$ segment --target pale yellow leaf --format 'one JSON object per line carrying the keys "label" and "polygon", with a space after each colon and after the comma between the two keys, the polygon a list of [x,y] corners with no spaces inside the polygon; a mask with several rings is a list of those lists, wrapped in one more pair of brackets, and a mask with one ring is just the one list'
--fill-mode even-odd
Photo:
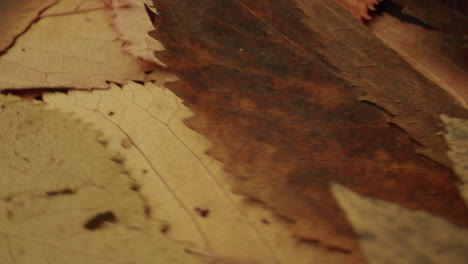
{"label": "pale yellow leaf", "polygon": [[224,172],[221,164],[204,153],[210,146],[207,140],[186,126],[183,120],[193,115],[172,92],[162,87],[161,83],[175,79],[170,75],[160,75],[159,84],[147,83],[143,85],[131,83],[120,88],[114,84],[110,90],[96,90],[91,92],[73,91],[68,94],[45,94],[44,99],[51,107],[73,112],[81,119],[93,124],[109,136],[108,147],[119,151],[125,159],[129,172],[141,185],[141,192],[148,203],[153,218],[164,219],[167,223],[167,232],[173,239],[194,243],[191,253],[207,256],[215,261],[238,264],[251,263],[276,263],[291,264],[324,263],[345,263],[347,255],[342,253],[329,250],[311,243],[301,243],[291,236],[288,222],[273,215],[270,211],[231,192],[230,182],[234,177]]}
{"label": "pale yellow leaf", "polygon": [[422,211],[413,211],[392,203],[362,196],[338,184],[333,184],[331,188],[334,195],[340,205],[345,212],[358,237],[369,264],[431,264],[465,264],[468,260],[468,230],[457,226],[445,220]]}
{"label": "pale yellow leaf", "polygon": [[110,0],[112,8],[114,23],[114,25],[120,34],[118,39],[124,41],[123,50],[136,57],[164,66],[164,64],[153,55],[154,51],[159,50],[163,50],[163,47],[161,43],[155,39],[149,36],[148,32],[154,30],[154,28],[149,18],[145,9],[145,4],[152,5],[152,0]]}
{"label": "pale yellow leaf", "polygon": [[445,124],[447,132],[445,135],[446,142],[448,143],[450,150],[448,154],[453,164],[452,165],[455,172],[459,178],[459,182],[457,184],[461,194],[464,198],[468,205],[468,120],[464,120],[450,117],[443,115],[442,114],[441,118]]}
{"label": "pale yellow leaf", "polygon": [[146,203],[134,186],[136,184],[116,153],[103,146],[104,138],[88,126],[83,124],[68,114],[56,111],[46,110],[43,104],[0,95],[0,264],[47,264],[82,263],[97,264],[134,263],[201,263],[202,259],[183,252],[189,245],[176,243],[160,232],[161,223],[150,219],[145,213]]}
{"label": "pale yellow leaf", "polygon": [[61,0],[58,4],[43,13],[39,21],[33,25],[25,34],[18,38],[14,46],[9,49],[7,53],[0,57],[0,89],[43,88],[59,87],[74,88],[108,88],[107,80],[123,84],[128,80],[145,80],[146,76],[145,71],[151,70],[153,66],[147,63],[137,59],[122,51],[123,42],[118,40],[118,34],[112,25],[113,21],[110,15],[110,8],[104,0],[88,0],[84,1],[68,0]]}

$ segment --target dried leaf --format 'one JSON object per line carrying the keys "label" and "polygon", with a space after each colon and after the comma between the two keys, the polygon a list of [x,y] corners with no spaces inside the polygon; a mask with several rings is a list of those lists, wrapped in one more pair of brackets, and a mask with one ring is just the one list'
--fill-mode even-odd
{"label": "dried leaf", "polygon": [[468,229],[459,227],[442,219],[422,211],[412,211],[395,204],[362,196],[342,186],[334,184],[331,188],[334,195],[350,220],[359,238],[369,264],[389,264],[394,263],[403,264],[426,263],[443,263],[464,264],[468,259]]}
{"label": "dried leaf", "polygon": [[[166,85],[198,114],[186,123],[210,139],[216,145],[209,153],[226,164],[227,170],[245,180],[237,188],[238,192],[265,202],[281,214],[296,221],[295,234],[304,239],[319,240],[324,244],[352,252],[348,261],[359,261],[360,255],[352,229],[328,189],[329,181],[333,180],[363,194],[397,203],[412,209],[423,209],[461,225],[467,225],[468,217],[466,206],[457,191],[450,171],[413,152],[420,147],[400,130],[388,124],[389,115],[373,105],[360,102],[361,95],[368,93],[367,98],[379,98],[378,102],[398,117],[392,120],[408,131],[419,142],[433,151],[435,159],[447,164],[445,142],[435,133],[440,130],[438,123],[440,112],[467,117],[467,112],[442,90],[419,74],[341,7],[331,1],[261,1],[231,0],[222,2],[211,0],[197,1],[196,5],[182,1],[156,0],[155,5],[159,13],[152,16],[157,31],[152,33],[167,49],[155,55],[182,79]],[[351,86],[331,76],[335,75],[362,86]]]}
{"label": "dried leaf", "polygon": [[72,0],[63,0],[42,14],[40,20],[30,27],[27,33],[18,38],[14,46],[0,58],[0,89],[47,88],[104,88],[108,87],[107,81],[123,83],[129,80],[144,80],[146,76],[143,71],[150,70],[152,66],[133,58],[121,50],[122,42],[115,39],[119,36],[112,27],[112,20],[108,13],[110,9],[103,0],[76,1]]}
{"label": "dried leaf", "polygon": [[[68,94],[46,94],[43,99],[52,107],[63,110],[72,111],[81,119],[92,124],[110,136],[106,146],[121,153],[129,172],[140,184],[139,188],[148,205],[146,210],[152,219],[164,219],[167,224],[165,232],[178,241],[188,241],[195,245],[191,253],[205,255],[214,260],[222,260],[226,263],[243,264],[251,263],[304,264],[314,261],[318,263],[348,263],[348,256],[340,252],[334,252],[310,243],[300,243],[290,236],[289,223],[256,204],[245,200],[230,192],[232,177],[224,172],[221,164],[204,153],[210,145],[206,139],[184,125],[183,120],[193,115],[173,93],[159,85],[147,83],[143,86],[135,83],[130,83],[120,88],[112,84],[112,89],[104,91],[100,90],[89,93],[73,91]],[[171,75],[161,76],[160,82],[175,78]]]}
{"label": "dried leaf", "polygon": [[468,65],[467,61],[468,55],[468,50],[446,42],[438,31],[426,29],[420,26],[403,22],[386,14],[375,18],[370,23],[370,28],[383,42],[394,50],[428,78],[443,88],[455,98],[466,108],[468,107],[468,74],[467,76]]}
{"label": "dried leaf", "polygon": [[163,63],[158,60],[153,54],[154,51],[163,49],[162,45],[156,40],[148,35],[148,32],[154,30],[150,20],[148,20],[145,9],[145,3],[152,2],[147,0],[110,0],[113,13],[114,25],[120,34],[119,39],[124,41],[123,50],[134,56],[157,64],[163,66]]}
{"label": "dried leaf", "polygon": [[119,156],[102,146],[102,136],[68,114],[44,109],[44,104],[23,101],[19,98],[0,95],[0,176],[0,241],[1,263],[9,264],[18,263],[100,263],[182,263],[202,263],[201,259],[184,253],[184,249],[190,245],[179,244],[169,239],[159,231],[162,223],[149,219],[145,214],[145,201],[133,187],[135,182],[123,165]]}
{"label": "dried leaf", "polygon": [[410,1],[402,0],[392,0],[396,3],[399,4],[403,7],[402,12],[403,14],[410,15],[429,25],[443,35],[445,41],[454,45],[461,46],[468,49],[468,2],[465,0],[414,0]]}
{"label": "dried leaf", "polygon": [[0,39],[0,54],[5,53],[19,35],[27,30],[30,25],[37,19],[39,14],[57,2],[59,1],[57,0],[33,1],[25,0],[4,0],[0,2],[0,32],[2,32]]}
{"label": "dried leaf", "polygon": [[447,134],[445,134],[445,138],[450,148],[449,155],[453,163],[453,167],[455,172],[459,177],[459,181],[457,184],[460,191],[468,205],[468,121],[466,120],[451,118],[447,116],[442,116],[442,120],[444,121],[446,129],[447,129]]}
{"label": "dried leaf", "polygon": [[360,19],[365,19],[369,20],[373,18],[368,14],[369,10],[375,10],[375,5],[376,5],[381,1],[377,0],[335,0],[342,5],[352,14],[357,18]]}

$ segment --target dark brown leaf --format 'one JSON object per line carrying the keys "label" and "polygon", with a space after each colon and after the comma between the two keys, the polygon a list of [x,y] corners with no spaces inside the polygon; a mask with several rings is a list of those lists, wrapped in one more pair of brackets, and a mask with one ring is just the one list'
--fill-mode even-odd
{"label": "dark brown leaf", "polygon": [[[216,143],[210,153],[225,163],[228,170],[244,179],[244,183],[236,188],[238,192],[267,203],[279,213],[296,221],[295,234],[301,238],[321,241],[324,245],[352,252],[350,261],[363,261],[352,230],[328,189],[330,181],[334,181],[362,194],[400,204],[411,209],[422,209],[461,225],[468,225],[468,212],[453,183],[454,178],[448,170],[436,163],[414,153],[422,145],[430,155],[441,163],[447,164],[446,147],[442,137],[435,135],[439,130],[439,114],[448,112],[452,116],[468,116],[465,110],[455,104],[453,98],[416,71],[394,52],[382,44],[368,29],[333,1],[252,0],[201,0],[193,1],[171,0],[155,0],[158,15],[152,17],[156,30],[153,34],[168,50],[155,53],[159,59],[178,74],[182,80],[167,85],[198,114],[186,123]],[[392,121],[411,133],[412,139],[400,129],[386,122],[394,114]],[[377,103],[386,109],[390,114],[371,104],[360,102],[361,98]]]}

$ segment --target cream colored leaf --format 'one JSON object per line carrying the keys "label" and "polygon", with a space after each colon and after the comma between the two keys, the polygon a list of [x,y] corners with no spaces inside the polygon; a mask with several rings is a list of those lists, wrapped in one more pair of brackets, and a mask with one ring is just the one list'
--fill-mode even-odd
{"label": "cream colored leaf", "polygon": [[395,204],[380,200],[364,197],[338,184],[333,184],[331,188],[334,195],[340,205],[345,212],[359,238],[360,242],[369,264],[414,264],[418,263],[451,264],[463,264],[468,262],[468,230],[454,225],[442,219],[421,211],[412,211]]}
{"label": "cream colored leaf", "polygon": [[459,176],[459,181],[457,184],[461,194],[468,205],[468,120],[464,120],[450,117],[443,115],[442,114],[441,118],[445,124],[447,132],[445,135],[446,142],[448,143],[450,150],[448,154],[453,164],[453,168],[455,172]]}
{"label": "cream colored leaf", "polygon": [[[130,83],[122,88],[115,85],[108,91],[96,90],[91,92],[73,91],[68,94],[45,94],[44,99],[51,107],[74,112],[81,119],[91,123],[105,132],[111,138],[107,144],[110,149],[118,150],[124,156],[130,173],[141,185],[141,191],[149,205],[152,217],[166,220],[168,225],[166,230],[173,239],[194,243],[191,253],[207,256],[222,263],[282,263],[287,264],[326,263],[345,263],[347,255],[328,250],[309,243],[300,243],[290,236],[289,225],[286,221],[272,215],[270,211],[231,193],[229,181],[236,178],[224,172],[221,164],[204,153],[211,146],[206,139],[185,126],[183,120],[193,115],[174,94],[159,84],[147,83],[143,86],[135,83]],[[175,79],[172,75],[160,76],[159,83]]]}
{"label": "cream colored leaf", "polygon": [[136,57],[164,66],[164,64],[153,55],[154,51],[159,50],[163,50],[163,45],[153,38],[149,36],[148,32],[154,30],[154,28],[149,18],[145,9],[145,4],[152,4],[152,0],[110,0],[112,8],[114,21],[114,25],[120,34],[119,39],[124,40],[123,50]]}
{"label": "cream colored leaf", "polygon": [[118,35],[112,24],[112,19],[110,15],[110,7],[106,5],[105,0],[88,0],[84,1],[68,0],[61,0],[58,4],[44,12],[38,22],[32,25],[28,32],[18,38],[14,46],[0,58],[0,89],[43,88],[57,87],[78,88],[108,88],[107,80],[123,84],[128,80],[145,80],[146,76],[144,72],[150,70],[154,67],[140,60],[136,59],[122,51],[122,41],[117,40]]}
{"label": "cream colored leaf", "polygon": [[57,2],[59,0],[45,0],[41,1],[19,0],[4,0],[0,2],[0,32],[2,33],[0,37],[0,53],[2,53],[14,43],[14,40],[30,26],[38,16],[39,14],[49,7]]}
{"label": "cream colored leaf", "polygon": [[135,182],[114,152],[104,147],[102,135],[64,113],[44,109],[44,104],[23,101],[15,97],[0,96],[0,264],[40,264],[87,263],[91,264],[138,263],[201,263],[201,259],[185,253],[184,250],[188,245],[176,243],[160,232],[161,223],[149,219],[145,214],[145,202],[134,188]]}

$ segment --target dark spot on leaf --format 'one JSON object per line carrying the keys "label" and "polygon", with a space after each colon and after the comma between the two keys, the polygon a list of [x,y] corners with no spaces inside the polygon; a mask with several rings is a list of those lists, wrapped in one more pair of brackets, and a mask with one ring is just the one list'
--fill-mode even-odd
{"label": "dark spot on leaf", "polygon": [[351,254],[352,252],[353,251],[337,247],[330,246],[326,246],[325,248],[331,251],[345,254]]}
{"label": "dark spot on leaf", "polygon": [[88,220],[84,225],[85,228],[92,231],[103,227],[105,224],[110,223],[115,223],[118,221],[113,212],[109,211],[101,213],[100,213]]}
{"label": "dark spot on leaf", "polygon": [[168,224],[164,224],[160,229],[161,233],[167,233],[170,229],[170,225]]}
{"label": "dark spot on leaf", "polygon": [[138,192],[140,190],[141,186],[139,184],[133,183],[130,188],[132,191]]}
{"label": "dark spot on leaf", "polygon": [[145,216],[148,218],[152,217],[151,216],[152,211],[150,207],[149,206],[145,206],[144,209]]}
{"label": "dark spot on leaf", "polygon": [[110,159],[116,163],[121,164],[123,164],[125,160],[124,158],[120,156],[115,156],[117,157],[112,157],[114,158]]}
{"label": "dark spot on leaf", "polygon": [[46,194],[49,198],[50,197],[61,195],[71,195],[76,193],[75,191],[69,188],[64,188],[66,189],[59,190],[55,190],[46,192]]}
{"label": "dark spot on leaf", "polygon": [[111,110],[108,114],[108,116],[113,116],[115,113],[112,111]]}
{"label": "dark spot on leaf", "polygon": [[195,210],[198,214],[199,213],[200,216],[205,218],[208,217],[208,216],[210,212],[208,209],[204,209],[197,207],[196,206]]}
{"label": "dark spot on leaf", "polygon": [[26,51],[25,48],[22,48],[21,51],[24,52]]}
{"label": "dark spot on leaf", "polygon": [[6,107],[6,105],[1,105],[0,107],[3,111]]}
{"label": "dark spot on leaf", "polygon": [[148,173],[148,170],[144,169],[142,171],[143,175],[144,174]]}
{"label": "dark spot on leaf", "polygon": [[265,224],[270,224],[270,223],[267,219],[263,218],[262,217],[261,222]]}

